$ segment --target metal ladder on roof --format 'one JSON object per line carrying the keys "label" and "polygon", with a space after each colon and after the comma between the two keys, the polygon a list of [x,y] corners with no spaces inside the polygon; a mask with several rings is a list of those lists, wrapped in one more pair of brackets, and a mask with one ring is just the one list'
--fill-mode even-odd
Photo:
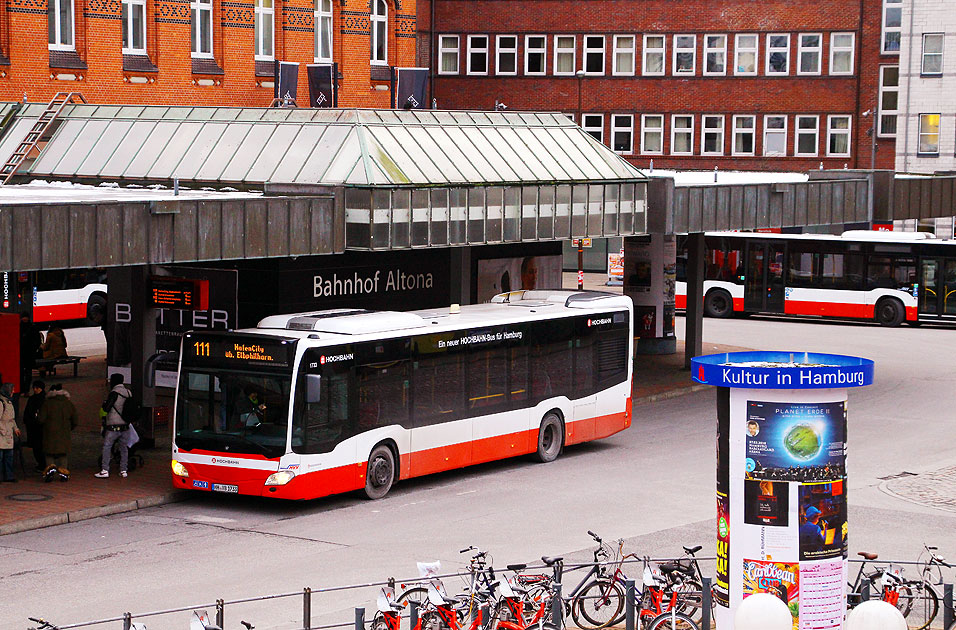
{"label": "metal ladder on roof", "polygon": [[58,92],[48,104],[16,149],[9,157],[4,165],[0,169],[0,175],[3,179],[0,185],[8,183],[24,160],[42,139],[52,124],[58,117],[66,105],[73,103],[75,98],[85,104],[87,100],[78,92]]}

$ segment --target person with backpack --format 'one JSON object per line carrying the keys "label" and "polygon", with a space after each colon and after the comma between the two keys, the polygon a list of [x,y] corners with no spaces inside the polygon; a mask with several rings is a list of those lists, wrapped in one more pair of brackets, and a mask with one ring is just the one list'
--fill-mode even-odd
{"label": "person with backpack", "polygon": [[110,376],[109,384],[111,389],[101,408],[104,414],[102,433],[104,438],[102,450],[102,459],[101,470],[93,476],[97,478],[108,478],[112,452],[114,443],[119,442],[120,462],[120,477],[127,478],[130,436],[130,423],[135,419],[125,417],[130,415],[129,410],[124,416],[124,409],[131,408],[136,405],[130,401],[132,394],[124,383],[123,374],[115,373]]}

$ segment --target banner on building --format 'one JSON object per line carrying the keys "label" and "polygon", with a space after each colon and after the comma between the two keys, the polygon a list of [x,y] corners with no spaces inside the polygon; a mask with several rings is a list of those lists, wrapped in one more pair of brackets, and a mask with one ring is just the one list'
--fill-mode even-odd
{"label": "banner on building", "polygon": [[309,64],[307,68],[307,73],[309,89],[309,107],[318,108],[330,108],[337,107],[337,64]]}
{"label": "banner on building", "polygon": [[297,62],[275,61],[274,94],[274,98],[290,101],[295,101],[297,96],[298,68],[299,64]]}
{"label": "banner on building", "polygon": [[394,88],[393,93],[394,97],[393,108],[398,109],[427,109],[427,91],[429,68],[422,68],[413,67],[409,68],[393,68],[393,74]]}

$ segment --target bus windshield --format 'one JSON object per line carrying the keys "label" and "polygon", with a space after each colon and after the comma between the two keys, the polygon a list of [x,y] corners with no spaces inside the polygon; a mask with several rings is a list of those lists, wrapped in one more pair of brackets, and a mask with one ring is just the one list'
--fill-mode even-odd
{"label": "bus windshield", "polygon": [[181,376],[175,438],[178,448],[188,450],[199,449],[237,454],[263,455],[269,458],[278,458],[286,452],[291,375],[282,373],[196,370],[183,368]]}

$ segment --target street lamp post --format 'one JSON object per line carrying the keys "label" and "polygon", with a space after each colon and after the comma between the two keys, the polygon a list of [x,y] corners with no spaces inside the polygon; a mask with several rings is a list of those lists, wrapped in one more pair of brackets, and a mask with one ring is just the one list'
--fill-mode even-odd
{"label": "street lamp post", "polygon": [[[577,264],[578,270],[577,277],[577,286],[578,290],[583,290],[584,271],[583,270],[583,259],[584,237],[578,237]],[[582,80],[586,72],[582,69],[575,73],[577,78],[578,108],[579,123],[583,128],[582,90]]]}

